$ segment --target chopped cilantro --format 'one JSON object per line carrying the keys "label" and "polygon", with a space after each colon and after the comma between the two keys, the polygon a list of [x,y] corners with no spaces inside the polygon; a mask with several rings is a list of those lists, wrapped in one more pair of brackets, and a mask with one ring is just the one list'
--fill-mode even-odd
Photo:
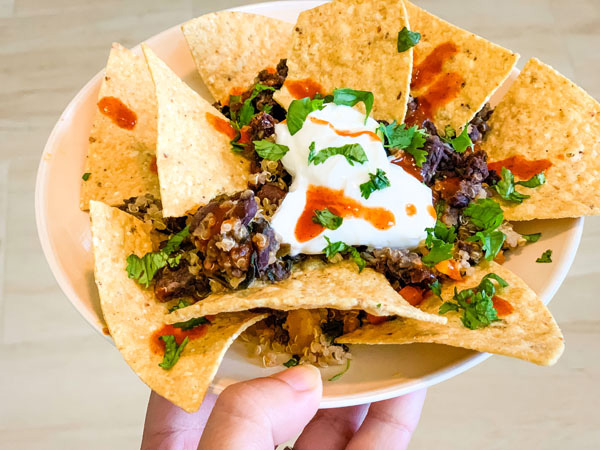
{"label": "chopped cilantro", "polygon": [[239,128],[249,124],[252,118],[256,113],[254,106],[252,105],[252,101],[257,97],[260,92],[267,90],[276,91],[273,87],[263,85],[259,83],[255,85],[255,86],[249,98],[245,100],[240,111],[238,116],[236,122]]}
{"label": "chopped cilantro", "polygon": [[85,173],[82,175],[82,179],[85,181],[88,181],[89,177],[90,179],[91,173],[87,172],[89,173]]}
{"label": "chopped cilantro", "polygon": [[537,242],[540,238],[542,235],[542,233],[534,233],[530,234],[523,234],[522,237],[528,242]]}
{"label": "chopped cilantro", "polygon": [[473,242],[479,241],[480,242],[485,253],[485,260],[493,260],[501,249],[507,236],[502,231],[495,231],[485,230],[483,231],[479,231],[474,235],[469,237],[467,240]]}
{"label": "chopped cilantro", "polygon": [[347,245],[347,244],[341,241],[331,242],[328,237],[324,236],[328,244],[323,250],[327,258],[330,259],[337,253],[345,254],[349,253],[353,260],[359,268],[359,274],[366,266],[366,262],[355,247]]}
{"label": "chopped cilantro", "polygon": [[438,296],[441,300],[441,285],[439,281],[439,280],[436,279],[433,283],[429,284],[431,285],[429,286],[434,295]]}
{"label": "chopped cilantro", "polygon": [[193,318],[183,322],[174,323],[172,326],[175,328],[179,328],[184,331],[190,330],[198,326],[205,324],[209,324],[210,322],[204,317],[200,317],[196,318]]}
{"label": "chopped cilantro", "polygon": [[500,287],[507,287],[509,284],[495,273],[489,273],[481,279],[480,283],[475,289],[466,289],[459,292],[455,287],[453,299],[457,303],[451,302],[446,302],[441,305],[439,309],[439,314],[444,314],[450,311],[464,311],[461,320],[464,326],[472,330],[487,327],[492,323],[499,320],[495,309],[493,305],[493,297],[496,291],[496,287],[492,280],[496,281]]}
{"label": "chopped cilantro", "polygon": [[182,231],[172,236],[164,247],[156,252],[147,253],[141,258],[134,254],[127,256],[127,265],[126,269],[129,277],[136,280],[140,284],[147,288],[157,272],[168,264],[171,267],[176,267],[179,263],[182,255],[170,256],[174,251],[178,250],[182,242],[189,234],[189,227],[185,227]]}
{"label": "chopped cilantro", "polygon": [[339,379],[349,370],[350,364],[350,359],[345,360],[347,361],[345,369],[340,372],[327,380],[329,381],[335,381]]}
{"label": "chopped cilantro", "polygon": [[390,183],[384,171],[378,168],[375,174],[369,173],[370,180],[360,185],[361,196],[367,200],[373,192],[377,190],[382,190],[385,188],[390,186]]}
{"label": "chopped cilantro", "polygon": [[288,368],[290,368],[298,365],[299,363],[299,359],[297,355],[293,355],[287,362],[283,363],[284,366]]}
{"label": "chopped cilantro", "polygon": [[465,125],[460,135],[456,137],[456,133],[454,129],[448,126],[447,126],[445,131],[446,133],[444,140],[450,143],[450,144],[457,153],[465,153],[466,149],[473,146],[473,143],[468,134],[468,125]]}
{"label": "chopped cilantro", "polygon": [[443,139],[446,141],[448,141],[451,139],[456,137],[456,132],[452,126],[448,125],[445,128],[445,135]]}
{"label": "chopped cilantro", "polygon": [[182,299],[180,299],[178,303],[170,308],[169,308],[168,312],[170,313],[178,309],[184,308],[190,305],[188,303],[186,300]]}
{"label": "chopped cilantro", "polygon": [[312,100],[308,97],[298,100],[293,100],[289,107],[287,115],[287,125],[291,135],[295,134],[302,128],[307,116],[312,112],[323,108],[324,100],[321,98],[316,98]]}
{"label": "chopped cilantro", "polygon": [[552,255],[552,250],[550,249],[548,249],[538,258],[536,260],[537,263],[551,263],[552,261],[551,257]]}
{"label": "chopped cilantro", "polygon": [[328,147],[317,152],[314,151],[314,143],[311,143],[311,147],[309,153],[309,157],[308,164],[312,163],[316,165],[323,163],[330,157],[338,155],[344,156],[349,164],[353,166],[355,161],[362,164],[368,161],[366,154],[362,146],[359,143],[349,144],[339,147]]}
{"label": "chopped cilantro", "polygon": [[174,335],[164,335],[159,337],[165,344],[165,352],[163,357],[163,361],[158,365],[165,370],[169,370],[176,364],[179,359],[180,355],[186,346],[190,338],[186,337],[185,338],[180,345],[177,345]]}
{"label": "chopped cilantro", "polygon": [[340,105],[353,106],[362,101],[364,103],[366,112],[364,124],[366,122],[372,109],[374,101],[374,97],[372,92],[367,91],[355,90],[346,88],[344,89],[335,89],[333,92],[333,104]]}
{"label": "chopped cilantro", "polygon": [[454,226],[447,226],[439,220],[437,220],[433,228],[426,228],[427,236],[426,243],[428,246],[431,242],[431,239],[436,238],[440,239],[448,243],[455,243],[457,235]]}
{"label": "chopped cilantro", "polygon": [[258,141],[253,141],[254,146],[256,151],[259,156],[265,159],[273,161],[278,161],[289,151],[289,147],[284,145],[278,144],[265,139]]}
{"label": "chopped cilantro", "polygon": [[537,187],[545,183],[545,176],[543,172],[538,173],[528,180],[524,181],[514,182],[514,176],[510,170],[502,166],[501,175],[502,179],[491,187],[505,200],[516,203],[521,203],[526,199],[530,198],[530,196],[519,192],[514,188],[519,185],[530,188]]}
{"label": "chopped cilantro", "polygon": [[426,160],[427,152],[423,147],[426,141],[426,130],[420,129],[416,125],[406,129],[404,124],[399,125],[395,121],[388,125],[380,124],[378,134],[382,139],[385,138],[384,146],[387,148],[396,148],[404,151],[410,154],[414,157],[417,167],[421,167]]}
{"label": "chopped cilantro", "polygon": [[502,224],[504,217],[502,209],[498,203],[492,199],[487,198],[485,199],[479,199],[469,204],[463,211],[463,215],[469,217],[471,222],[478,227],[485,230],[493,230]]}
{"label": "chopped cilantro", "polygon": [[342,217],[340,217],[331,212],[329,209],[326,208],[322,210],[314,210],[315,215],[312,219],[314,223],[319,224],[324,227],[329,229],[334,230],[340,227],[343,221]]}
{"label": "chopped cilantro", "polygon": [[417,45],[421,38],[421,34],[417,32],[413,32],[407,29],[407,27],[403,27],[403,29],[398,33],[397,44],[397,49],[399,53],[405,52],[414,46]]}
{"label": "chopped cilantro", "polygon": [[448,227],[442,222],[438,220],[433,228],[426,228],[427,236],[425,243],[427,248],[429,249],[429,253],[422,258],[423,263],[429,266],[433,266],[438,263],[449,259],[453,257],[454,244],[457,236],[454,226]]}

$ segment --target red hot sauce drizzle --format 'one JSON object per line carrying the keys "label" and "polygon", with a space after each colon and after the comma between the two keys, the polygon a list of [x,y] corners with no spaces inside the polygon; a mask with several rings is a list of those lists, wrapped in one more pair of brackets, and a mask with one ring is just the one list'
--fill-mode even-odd
{"label": "red hot sauce drizzle", "polygon": [[374,132],[366,130],[364,131],[360,131],[354,132],[346,130],[339,130],[334,127],[331,123],[325,120],[320,119],[313,117],[309,117],[310,121],[316,124],[321,125],[326,125],[336,133],[340,136],[347,137],[357,137],[363,135],[369,136],[371,140],[380,142],[381,140],[378,135]]}
{"label": "red hot sauce drizzle", "polygon": [[210,324],[206,324],[200,325],[189,330],[183,330],[180,328],[176,328],[171,325],[167,325],[165,324],[151,335],[150,342],[150,347],[152,352],[158,354],[164,354],[165,346],[165,342],[159,337],[165,335],[173,335],[178,345],[180,345],[187,336],[190,341],[203,337],[207,332]]}
{"label": "red hot sauce drizzle", "polygon": [[395,225],[395,218],[393,212],[381,207],[366,207],[359,202],[345,195],[343,189],[336,190],[321,186],[310,185],[307,190],[305,207],[297,222],[295,229],[295,235],[298,242],[306,242],[316,237],[326,229],[319,224],[313,222],[314,211],[327,208],[334,214],[343,218],[359,218],[367,221],[375,228],[381,230],[385,230],[390,228]]}
{"label": "red hot sauce drizzle", "polygon": [[119,99],[115,97],[110,96],[104,97],[97,103],[100,112],[108,117],[118,126],[123,129],[132,130],[135,126],[137,122],[137,114],[129,108]]}
{"label": "red hot sauce drizzle", "polygon": [[500,175],[502,167],[504,167],[512,172],[514,176],[520,179],[525,180],[530,178],[537,174],[550,168],[553,164],[548,159],[530,160],[526,159],[520,155],[516,155],[503,160],[488,163],[488,168],[495,171]]}
{"label": "red hot sauce drizzle", "polygon": [[510,314],[514,311],[514,307],[507,301],[497,296],[492,297],[493,306],[496,310],[498,317],[506,316]]}
{"label": "red hot sauce drizzle", "polygon": [[322,86],[317,82],[309,78],[299,80],[286,80],[284,84],[292,96],[296,99],[301,99],[307,97],[314,99],[315,95],[319,93],[324,94]]}
{"label": "red hot sauce drizzle", "polygon": [[423,178],[421,174],[421,170],[416,164],[413,156],[403,151],[399,151],[397,154],[395,159],[391,161],[391,163],[401,167],[409,174],[416,178],[416,179],[423,182]]}
{"label": "red hot sauce drizzle", "polygon": [[206,120],[212,125],[214,129],[224,134],[230,138],[230,139],[234,139],[236,135],[235,131],[231,125],[227,120],[220,117],[209,112],[206,112]]}
{"label": "red hot sauce drizzle", "polygon": [[414,67],[412,76],[411,89],[414,91],[428,88],[418,95],[418,106],[417,110],[407,115],[406,119],[406,123],[410,125],[421,125],[424,120],[428,119],[432,119],[439,108],[445,105],[458,96],[463,85],[464,81],[461,75],[455,72],[444,72],[443,68],[444,64],[459,52],[458,47],[453,42],[446,42],[439,45],[420,63]]}

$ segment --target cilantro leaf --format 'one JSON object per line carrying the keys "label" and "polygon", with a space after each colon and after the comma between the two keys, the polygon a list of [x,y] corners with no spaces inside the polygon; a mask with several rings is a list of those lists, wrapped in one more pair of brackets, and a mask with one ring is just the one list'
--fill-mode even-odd
{"label": "cilantro leaf", "polygon": [[485,230],[483,231],[479,231],[474,235],[466,239],[471,242],[480,241],[480,242],[485,253],[485,260],[493,260],[501,249],[506,237],[504,233],[500,231],[495,231]]}
{"label": "cilantro leaf", "polygon": [[372,109],[374,101],[374,97],[372,92],[345,88],[343,89],[335,89],[333,92],[333,103],[337,105],[353,106],[362,101],[364,103],[366,112],[364,123],[366,123]]}
{"label": "cilantro leaf", "polygon": [[164,247],[160,250],[156,252],[151,252],[146,254],[141,258],[134,254],[127,256],[127,265],[126,270],[129,277],[136,280],[140,284],[147,288],[157,272],[168,264],[171,268],[178,265],[181,258],[181,254],[171,258],[170,254],[179,249],[182,242],[189,234],[189,227],[185,227],[182,231],[172,236]]}
{"label": "cilantro leaf", "polygon": [[447,142],[449,142],[449,140],[456,137],[456,132],[452,126],[448,125],[445,128],[445,135],[443,139],[444,140]]}
{"label": "cilantro leaf", "polygon": [[307,116],[312,112],[323,108],[324,100],[322,99],[316,98],[312,100],[308,97],[298,100],[293,100],[289,107],[287,117],[287,125],[291,135],[295,134],[302,128]]}
{"label": "cilantro leaf", "polygon": [[340,227],[343,221],[342,217],[340,217],[331,212],[329,209],[326,208],[322,210],[314,210],[315,215],[312,219],[314,223],[319,224],[324,227],[329,229],[334,230]]}
{"label": "cilantro leaf", "polygon": [[455,287],[453,299],[456,303],[452,302],[446,302],[441,305],[438,314],[444,314],[450,311],[464,311],[461,320],[464,326],[472,330],[486,327],[498,320],[497,312],[493,305],[493,297],[496,291],[496,287],[492,280],[495,280],[501,288],[507,287],[508,283],[503,279],[494,273],[489,273],[481,279],[480,283],[475,289],[466,289],[458,293]]}
{"label": "cilantro leaf", "polygon": [[193,318],[183,322],[174,323],[172,326],[175,328],[179,328],[184,331],[190,330],[198,326],[205,324],[209,324],[210,322],[204,317],[200,317],[196,318]]}
{"label": "cilantro leaf", "polygon": [[430,238],[430,244],[429,253],[422,257],[422,262],[426,265],[431,267],[438,263],[453,258],[453,253],[454,245],[451,243],[447,243],[440,239],[434,238]]}
{"label": "cilantro leaf", "polygon": [[552,254],[552,250],[550,249],[548,249],[538,258],[536,260],[537,263],[552,263],[552,259],[551,258]]}
{"label": "cilantro leaf", "polygon": [[382,190],[385,188],[390,186],[390,183],[384,171],[378,168],[375,174],[369,173],[370,180],[360,185],[361,196],[367,200],[373,192],[377,190]]}
{"label": "cilantro leaf", "polygon": [[326,240],[328,244],[323,250],[327,258],[330,259],[337,253],[345,254],[349,253],[353,260],[359,268],[359,274],[366,266],[366,262],[355,247],[347,245],[347,244],[341,241],[331,242],[329,238],[325,236],[325,240]]}
{"label": "cilantro leaf", "polygon": [[289,368],[299,365],[299,360],[297,356],[295,355],[288,360],[288,361],[282,364],[286,367]]}
{"label": "cilantro leaf", "polygon": [[421,38],[421,34],[417,32],[413,32],[407,29],[407,27],[403,27],[403,29],[398,33],[397,44],[397,49],[399,53],[401,53],[408,50],[414,46],[417,45]]}
{"label": "cilantro leaf", "polygon": [[169,370],[176,364],[180,357],[180,355],[186,346],[190,338],[186,337],[185,338],[180,345],[177,345],[174,335],[164,335],[159,337],[165,344],[165,352],[163,357],[163,361],[158,365],[165,370]]}
{"label": "cilantro leaf", "polygon": [[449,227],[439,220],[437,220],[433,228],[426,228],[427,235],[426,244],[429,245],[434,237],[442,240],[448,243],[455,243],[457,235],[454,226]]}
{"label": "cilantro leaf", "polygon": [[169,308],[168,312],[170,313],[178,309],[184,308],[190,305],[188,303],[186,300],[182,299],[180,299],[178,303],[170,308]]}
{"label": "cilantro leaf", "polygon": [[90,179],[91,173],[87,172],[89,173],[85,173],[82,175],[82,179],[85,181],[88,181],[89,177]]}
{"label": "cilantro leaf", "polygon": [[252,118],[256,113],[254,106],[252,105],[252,101],[257,97],[260,92],[267,90],[275,91],[274,87],[263,85],[259,83],[255,85],[255,86],[249,98],[245,100],[240,110],[237,122],[239,128],[249,124]]}
{"label": "cilantro leaf", "polygon": [[327,380],[329,381],[335,381],[342,377],[349,369],[350,365],[350,359],[345,360],[347,361],[345,369],[340,372]]}
{"label": "cilantro leaf", "polygon": [[355,161],[362,164],[368,161],[367,156],[362,146],[357,143],[349,144],[339,147],[328,147],[317,152],[314,152],[314,148],[310,149],[313,152],[309,152],[309,159],[308,164],[313,163],[314,165],[318,165],[324,162],[330,157],[338,155],[344,156],[349,164],[353,166]]}
{"label": "cilantro leaf", "polygon": [[484,230],[493,230],[502,224],[504,217],[502,209],[498,203],[492,199],[487,198],[483,199],[479,199],[474,202],[471,202],[463,211],[463,215],[469,217],[471,222],[478,227]]}
{"label": "cilantro leaf", "polygon": [[410,154],[414,157],[416,166],[421,168],[426,159],[428,152],[423,149],[426,139],[427,132],[423,129],[419,129],[416,125],[406,129],[404,124],[398,125],[395,121],[388,125],[380,124],[377,135],[385,137],[386,143],[383,144],[387,148],[396,148],[404,151]]}
{"label": "cilantro leaf", "polygon": [[289,151],[289,147],[284,145],[278,144],[265,139],[258,141],[253,141],[254,146],[256,151],[259,156],[265,159],[273,161],[278,161]]}
{"label": "cilantro leaf", "polygon": [[[471,139],[468,134],[468,125],[465,125],[460,135],[456,137],[452,138],[446,139],[457,153],[464,153],[468,147],[473,147],[473,143]],[[456,133],[453,129],[454,136]],[[450,130],[446,130],[447,133]]]}
{"label": "cilantro leaf", "polygon": [[514,176],[510,170],[502,166],[501,173],[502,179],[491,187],[505,200],[517,203],[521,203],[526,199],[530,198],[530,195],[523,194],[515,190],[515,187],[519,185],[530,188],[534,188],[544,184],[546,180],[543,171],[535,175],[528,180],[516,182],[514,180]]}
{"label": "cilantro leaf", "polygon": [[540,238],[542,235],[542,233],[534,233],[530,234],[523,234],[522,237],[528,242],[537,242]]}
{"label": "cilantro leaf", "polygon": [[433,293],[433,294],[437,296],[441,299],[441,285],[439,281],[439,280],[436,279],[433,283],[431,283],[429,287]]}

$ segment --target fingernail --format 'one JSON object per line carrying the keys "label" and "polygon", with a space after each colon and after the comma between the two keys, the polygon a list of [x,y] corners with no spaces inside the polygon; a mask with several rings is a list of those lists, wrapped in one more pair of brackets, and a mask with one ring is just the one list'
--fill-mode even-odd
{"label": "fingernail", "polygon": [[321,375],[319,369],[311,365],[301,365],[283,371],[273,375],[272,376],[285,382],[297,391],[306,391],[315,389],[321,382]]}

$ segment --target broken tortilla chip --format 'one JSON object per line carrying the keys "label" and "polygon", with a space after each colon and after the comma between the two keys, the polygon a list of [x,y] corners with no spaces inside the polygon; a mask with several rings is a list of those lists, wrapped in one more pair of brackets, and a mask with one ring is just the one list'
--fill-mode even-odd
{"label": "broken tortilla chip", "polygon": [[412,67],[412,49],[399,53],[397,46],[398,33],[405,27],[409,28],[406,11],[401,1],[392,5],[386,0],[337,0],[303,12],[299,16],[294,32],[291,52],[288,59],[288,76],[281,90],[273,97],[287,109],[292,100],[320,93],[330,95],[335,88],[347,88],[369,91],[374,94],[373,118],[378,119],[403,121],[406,112]]}
{"label": "broken tortilla chip", "polygon": [[520,56],[472,33],[455,26],[406,1],[406,7],[412,30],[421,34],[421,40],[414,48],[413,75],[411,83],[411,96],[418,99],[419,105],[416,123],[428,118],[433,121],[440,133],[449,125],[459,132],[488,101],[497,88],[507,79]]}
{"label": "broken tortilla chip", "polygon": [[[335,342],[349,344],[387,344],[436,343],[514,357],[542,365],[550,365],[556,362],[564,348],[563,336],[554,319],[546,307],[533,291],[518,277],[507,269],[493,262],[488,262],[476,267],[474,273],[462,282],[454,282],[443,286],[441,295],[444,301],[452,301],[455,288],[461,290],[477,286],[483,277],[489,273],[496,273],[510,285],[497,292],[498,297],[511,305],[503,308],[496,306],[500,320],[487,327],[474,330],[465,327],[461,320],[462,312],[449,312],[443,315],[448,317],[448,324],[442,325],[400,318],[377,325],[367,325],[351,333],[339,337]],[[437,297],[431,294],[419,307],[424,311],[436,315],[443,302]]]}
{"label": "broken tortilla chip", "polygon": [[223,11],[204,15],[183,24],[181,28],[189,47],[201,77],[215,99],[226,105],[230,94],[239,94],[251,86],[256,75],[263,70],[275,71],[280,60],[286,58],[291,42],[293,24],[260,15],[231,11]]}
{"label": "broken tortilla chip", "polygon": [[84,173],[89,174],[82,182],[81,188],[80,207],[84,210],[89,209],[89,200],[97,200],[112,205],[119,205],[127,198],[150,194],[158,199],[160,195],[155,163],[156,133],[156,103],[153,83],[144,59],[118,44],[114,43],[110,53],[99,93],[97,108],[89,139],[89,144]]}
{"label": "broken tortilla chip", "polygon": [[248,312],[218,315],[206,328],[206,333],[197,337],[191,337],[180,358],[169,371],[158,366],[163,359],[163,353],[154,351],[159,338],[153,334],[162,328],[167,310],[167,304],[161,303],[155,299],[152,289],[144,289],[128,276],[126,269],[128,256],[133,253],[141,256],[152,251],[151,226],[118,209],[99,202],[91,201],[90,206],[95,264],[95,277],[99,292],[103,314],[114,342],[125,360],[139,377],[154,391],[188,412],[192,412],[198,409],[227,350],[236,337],[247,328],[267,316]]}
{"label": "broken tortilla chip", "polygon": [[157,57],[148,46],[142,46],[155,86],[158,109],[157,163],[164,217],[181,216],[207,203],[218,194],[234,192],[245,189],[247,185],[250,161],[232,151],[230,142],[234,135],[228,120],[210,104],[188,86]]}
{"label": "broken tortilla chip", "polygon": [[[513,171],[516,177],[520,179],[519,172],[531,165],[538,166],[537,170],[526,174],[526,179],[545,168],[546,183],[536,188],[518,187],[518,191],[531,196],[520,204],[500,200],[506,219],[515,220],[548,219],[600,214],[600,108],[600,104],[580,88],[552,68],[534,58],[529,61],[496,108],[488,123],[491,129],[482,145],[489,157],[490,163],[497,163],[499,169],[504,165]],[[512,168],[509,159],[516,159]]]}
{"label": "broken tortilla chip", "polygon": [[237,291],[214,294],[190,306],[176,310],[167,317],[167,323],[183,321],[196,317],[221,313],[241,311],[257,308],[268,308],[287,311],[292,310],[326,308],[341,310],[359,309],[378,316],[397,315],[414,319],[439,323],[446,323],[446,318],[435,314],[426,313],[412,306],[395,291],[385,277],[371,269],[364,269],[359,275],[356,264],[348,260],[337,264],[327,264],[314,260],[310,260],[293,272],[289,279],[276,283],[266,284]]}

